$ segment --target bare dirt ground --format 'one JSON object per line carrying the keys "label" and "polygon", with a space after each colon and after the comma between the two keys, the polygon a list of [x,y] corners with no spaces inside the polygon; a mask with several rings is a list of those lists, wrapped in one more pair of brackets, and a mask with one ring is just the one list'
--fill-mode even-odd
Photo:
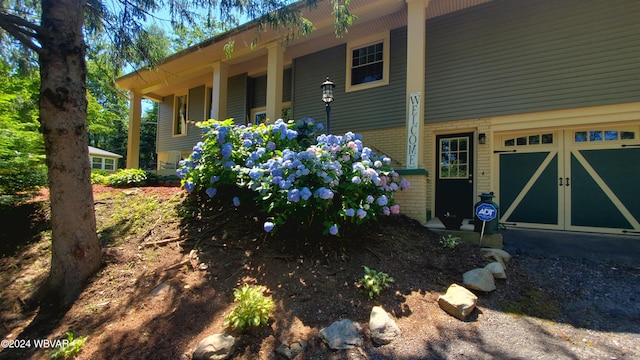
{"label": "bare dirt ground", "polygon": [[[159,187],[121,190],[94,185],[97,222],[104,255],[104,266],[91,280],[72,307],[60,314],[44,305],[35,310],[27,310],[23,303],[46,276],[49,263],[50,238],[47,221],[47,191],[18,206],[2,212],[0,258],[0,314],[2,339],[63,339],[68,330],[88,339],[77,359],[188,359],[197,342],[209,335],[225,331],[222,318],[233,306],[233,289],[246,283],[266,286],[276,305],[268,326],[236,334],[239,343],[232,359],[276,359],[275,349],[284,339],[305,338],[309,346],[297,359],[631,359],[640,358],[640,268],[618,268],[610,264],[588,264],[559,259],[515,257],[507,266],[508,279],[497,281],[497,290],[487,294],[479,293],[478,307],[466,321],[457,320],[440,309],[436,299],[453,283],[460,283],[462,272],[486,265],[477,246],[461,245],[452,250],[442,246],[439,236],[401,215],[352,230],[338,238],[291,230],[267,236],[262,229],[263,217],[248,205],[233,209],[230,197],[221,193],[204,206],[195,205],[179,187]],[[332,351],[318,339],[318,330],[346,317],[362,325],[366,341],[363,347],[345,351]],[[394,316],[403,336],[389,345],[375,347],[367,337],[370,309],[378,304]],[[388,273],[396,282],[379,297],[371,300],[355,284],[363,275],[362,265]],[[47,349],[0,349],[0,359],[47,359]],[[615,302],[618,306],[598,306]]]}

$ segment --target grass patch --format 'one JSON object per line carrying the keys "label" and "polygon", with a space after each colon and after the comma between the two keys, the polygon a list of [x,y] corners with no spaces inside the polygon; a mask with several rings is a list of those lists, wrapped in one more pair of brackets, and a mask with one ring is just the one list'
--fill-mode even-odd
{"label": "grass patch", "polygon": [[501,304],[505,312],[518,316],[522,315],[550,319],[556,319],[561,313],[561,308],[559,303],[548,294],[539,289],[533,289],[528,291],[521,297],[513,301],[503,301]]}

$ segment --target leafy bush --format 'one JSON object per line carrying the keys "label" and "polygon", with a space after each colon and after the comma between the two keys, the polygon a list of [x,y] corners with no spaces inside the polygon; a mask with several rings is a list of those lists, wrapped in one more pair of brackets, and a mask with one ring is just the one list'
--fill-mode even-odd
{"label": "leafy bush", "polygon": [[216,196],[218,186],[231,185],[251,190],[256,194],[255,199],[263,212],[274,215],[263,223],[264,230],[268,232],[291,219],[309,227],[317,223],[323,226],[325,234],[338,235],[340,226],[345,223],[361,224],[379,216],[399,213],[399,206],[393,202],[393,192],[409,187],[409,183],[390,167],[391,158],[377,155],[362,143],[361,136],[349,132],[342,136],[320,134],[316,137],[316,132],[322,129],[309,118],[287,123],[280,119],[271,125],[262,124],[255,126],[234,125],[232,120],[220,121],[211,120],[198,124],[203,130],[204,141],[196,144],[189,158],[181,162],[177,174],[182,180],[182,185],[188,192],[203,191],[210,197]]}
{"label": "leafy bush", "polygon": [[272,299],[264,296],[265,287],[252,287],[245,283],[241,288],[234,289],[234,301],[236,304],[232,310],[225,318],[225,326],[229,326],[237,330],[241,330],[250,326],[255,326],[266,325],[268,321],[270,312],[275,305]]}
{"label": "leafy bush", "polygon": [[93,184],[104,185],[108,185],[109,183],[109,175],[107,171],[105,170],[92,170],[91,175],[91,183]]}
{"label": "leafy bush", "polygon": [[147,178],[147,174],[144,170],[138,169],[121,169],[116,172],[108,176],[108,185],[115,187],[131,187],[142,186],[146,184]]}
{"label": "leafy bush", "polygon": [[364,270],[364,277],[359,280],[359,283],[371,299],[375,296],[378,296],[383,289],[390,287],[389,283],[396,281],[387,274],[383,272],[379,272],[375,270],[371,269],[366,266],[363,266]]}
{"label": "leafy bush", "polygon": [[41,164],[31,164],[15,159],[0,165],[0,194],[14,194],[23,191],[33,190],[47,185],[47,169],[45,165]]}

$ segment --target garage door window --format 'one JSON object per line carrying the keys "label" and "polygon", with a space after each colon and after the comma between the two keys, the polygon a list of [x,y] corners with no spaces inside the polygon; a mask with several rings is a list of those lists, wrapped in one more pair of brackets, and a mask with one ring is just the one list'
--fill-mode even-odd
{"label": "garage door window", "polygon": [[578,143],[583,142],[597,142],[606,141],[629,140],[634,140],[636,137],[635,132],[631,131],[613,130],[590,130],[586,131],[574,131],[574,141]]}

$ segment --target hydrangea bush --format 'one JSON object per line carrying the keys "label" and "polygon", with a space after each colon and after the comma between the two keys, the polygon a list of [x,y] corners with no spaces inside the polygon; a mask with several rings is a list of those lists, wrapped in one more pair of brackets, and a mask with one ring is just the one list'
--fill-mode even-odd
{"label": "hydrangea bush", "polygon": [[[409,188],[409,183],[390,167],[390,157],[377,155],[362,143],[361,136],[349,132],[341,136],[323,134],[316,136],[322,129],[321,124],[315,124],[312,119],[307,119],[286,123],[280,119],[273,124],[247,125],[235,125],[231,119],[223,121],[210,120],[197,124],[203,130],[203,141],[196,144],[190,157],[181,161],[177,173],[184,188],[189,192],[203,191],[210,197],[214,197],[220,186],[230,185],[251,190],[255,195],[255,200],[269,217],[263,224],[264,231],[269,232],[288,221],[292,221],[309,226],[321,222],[327,234],[339,235],[340,227],[347,223],[361,224],[383,215],[399,214],[399,205],[393,202],[393,192]],[[239,197],[234,197],[233,206],[241,206]]]}

